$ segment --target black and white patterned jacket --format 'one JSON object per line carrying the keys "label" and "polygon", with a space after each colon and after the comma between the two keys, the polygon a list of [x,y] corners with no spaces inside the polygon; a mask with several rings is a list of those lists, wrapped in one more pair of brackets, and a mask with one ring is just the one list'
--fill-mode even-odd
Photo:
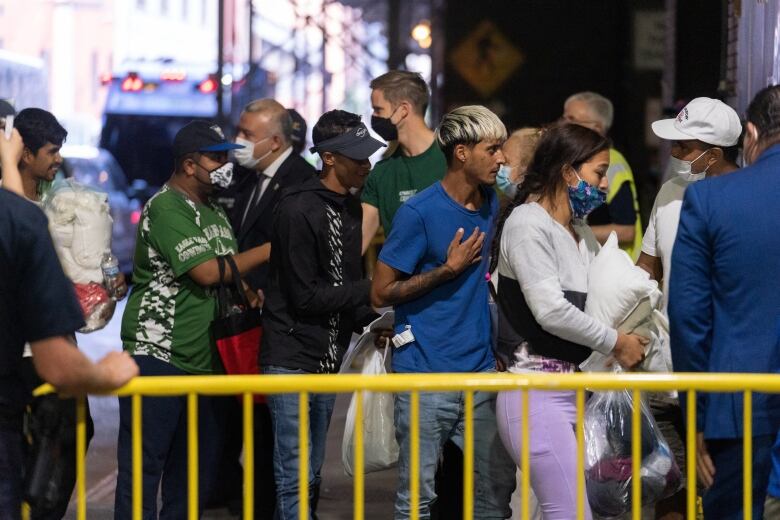
{"label": "black and white patterned jacket", "polygon": [[317,177],[285,192],[274,212],[269,281],[263,313],[263,336],[260,358],[261,366],[279,366],[314,373],[337,373],[353,331],[357,331],[374,314],[369,305],[370,281],[362,278],[361,239],[362,212],[359,200],[355,196],[336,193],[326,188]]}

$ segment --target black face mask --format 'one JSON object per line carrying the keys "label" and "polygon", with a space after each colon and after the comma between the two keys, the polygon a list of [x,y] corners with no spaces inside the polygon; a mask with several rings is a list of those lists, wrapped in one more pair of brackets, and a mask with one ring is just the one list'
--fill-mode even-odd
{"label": "black face mask", "polygon": [[371,116],[371,128],[381,137],[387,141],[397,140],[398,136],[398,132],[396,126],[391,122],[390,118],[385,118],[377,116]]}
{"label": "black face mask", "polygon": [[398,140],[398,134],[397,127],[392,123],[391,119],[398,107],[395,109],[388,118],[381,117],[374,115],[371,116],[371,128],[381,137],[387,141]]}

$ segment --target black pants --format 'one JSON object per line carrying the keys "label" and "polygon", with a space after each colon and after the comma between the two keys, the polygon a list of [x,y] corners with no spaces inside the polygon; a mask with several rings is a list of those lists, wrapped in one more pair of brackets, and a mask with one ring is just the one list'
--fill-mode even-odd
{"label": "black pants", "polygon": [[[226,506],[234,513],[239,513],[243,498],[243,470],[239,460],[243,449],[243,416],[241,402],[237,399],[231,399],[226,403],[225,438],[224,454],[221,458],[218,470],[218,483],[210,502],[210,506]],[[254,516],[255,520],[273,520],[275,511],[276,493],[273,468],[273,433],[268,405],[264,403],[255,403],[253,412],[254,430]]]}
{"label": "black pants", "polygon": [[[10,520],[20,520],[21,516],[22,491],[23,483],[23,453],[22,412],[13,413],[7,410],[0,410],[0,476],[0,518]],[[6,403],[2,403],[4,408],[7,408]]]}
{"label": "black pants", "polygon": [[[146,397],[141,398],[143,515],[143,519],[157,519],[158,494],[161,494],[162,507],[159,512],[159,520],[180,520],[188,517],[188,408],[186,396]],[[213,470],[218,464],[222,449],[224,422],[224,406],[231,398],[201,395],[198,398],[198,506],[200,511],[213,490],[216,476]],[[132,414],[130,397],[121,397],[119,401],[120,420],[117,449],[118,471],[115,505],[115,520],[131,519],[132,498]],[[140,368],[140,376],[186,375],[182,371],[170,364],[145,355],[132,356]]]}
{"label": "black pants", "polygon": [[[28,417],[28,425],[31,420],[43,421],[45,418],[38,416],[45,410],[59,414],[59,424],[57,436],[59,455],[51,468],[50,484],[57,499],[31,504],[30,516],[31,520],[59,520],[65,516],[76,483],[76,399],[59,399],[55,394],[33,398],[29,407],[32,418]],[[25,358],[21,366],[22,376],[26,387],[31,391],[43,383],[36,372],[31,358]],[[37,449],[35,440],[32,445],[23,443],[26,470],[30,472]],[[87,448],[94,434],[94,425],[87,400],[85,401],[86,411],[86,436]],[[45,406],[46,401],[54,406]]]}
{"label": "black pants", "polygon": [[[55,396],[43,396],[34,399],[32,407],[35,411],[38,401],[49,398],[57,399],[57,407],[61,415],[61,425],[59,439],[59,455],[52,472],[53,485],[56,486],[56,500],[50,503],[31,504],[30,516],[31,520],[60,520],[65,516],[76,482],[76,462],[77,458],[76,441],[76,399],[59,399]],[[86,441],[88,446],[94,434],[94,425],[89,408],[88,401],[85,401],[86,413]],[[35,453],[34,445],[29,452]]]}
{"label": "black pants", "polygon": [[431,520],[438,520],[463,518],[463,452],[453,441],[447,441],[443,447],[442,456],[435,477],[435,486],[437,499],[431,509]]}

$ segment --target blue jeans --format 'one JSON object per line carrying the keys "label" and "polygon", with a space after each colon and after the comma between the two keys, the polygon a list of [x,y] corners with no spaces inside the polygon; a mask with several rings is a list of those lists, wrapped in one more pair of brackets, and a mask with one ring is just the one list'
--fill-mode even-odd
{"label": "blue jeans", "polygon": [[[474,392],[474,516],[475,520],[494,519],[503,519],[511,517],[510,498],[515,486],[515,464],[507,453],[498,434],[495,409],[496,395],[492,393]],[[451,440],[463,450],[464,445],[465,409],[465,397],[463,392],[420,393],[419,435],[420,457],[420,493],[419,520],[429,520],[431,507],[436,500],[434,477],[443,446],[447,440]],[[400,448],[398,468],[399,480],[395,504],[394,520],[404,520],[410,517],[410,454],[411,438],[409,434],[410,393],[399,393],[395,399],[395,415],[396,437]]]}
{"label": "blue jeans", "polygon": [[23,465],[22,413],[7,417],[0,417],[0,519],[19,520],[21,516],[23,477],[22,473]]}
{"label": "blue jeans", "polygon": [[[276,516],[277,520],[298,520],[298,495],[299,447],[298,443],[299,435],[299,399],[298,394],[272,394],[267,396],[268,403],[271,413],[274,441],[274,471],[277,493]],[[308,464],[310,511],[315,490],[319,487],[321,480],[321,469],[324,461],[327,433],[336,398],[335,394],[313,394],[309,395],[309,459]],[[262,370],[262,374],[279,375],[304,374],[304,370],[294,370],[276,366],[265,366]]]}
{"label": "blue jeans", "polygon": [[[160,519],[180,520],[187,517],[188,506],[187,469],[187,396],[142,397],[142,518],[146,520],[157,519],[157,498],[159,486],[162,481],[162,507],[159,514]],[[201,511],[214,486],[218,461],[222,454],[223,401],[234,397],[198,396],[198,438],[199,510]],[[119,398],[120,422],[117,447],[118,471],[115,500],[115,520],[131,519],[132,495],[132,444],[131,427],[132,421],[131,398]],[[132,356],[138,365],[142,376],[187,375],[174,366],[150,356]]]}

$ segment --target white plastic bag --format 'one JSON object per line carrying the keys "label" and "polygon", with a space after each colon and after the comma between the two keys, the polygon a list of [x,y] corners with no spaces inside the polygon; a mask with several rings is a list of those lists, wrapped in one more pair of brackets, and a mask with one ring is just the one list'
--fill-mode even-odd
{"label": "white plastic bag", "polygon": [[[399,453],[399,447],[395,438],[394,417],[394,399],[392,393],[383,393],[365,392],[363,402],[364,469],[366,473],[387,469],[397,464]],[[342,462],[347,475],[353,475],[355,421],[357,396],[353,395],[348,411],[342,445]],[[362,375],[381,375],[386,374],[386,364],[389,346],[386,346],[383,351],[375,348],[367,353],[364,359]]]}
{"label": "white plastic bag", "polygon": [[[624,391],[596,392],[590,397],[586,406],[584,423],[585,437],[585,475],[587,495],[594,517],[607,518],[618,518],[632,510],[632,412],[634,404],[630,392]],[[669,447],[647,407],[641,403],[641,441],[640,445],[642,506],[649,506],[679,490],[682,485],[682,476]]]}

